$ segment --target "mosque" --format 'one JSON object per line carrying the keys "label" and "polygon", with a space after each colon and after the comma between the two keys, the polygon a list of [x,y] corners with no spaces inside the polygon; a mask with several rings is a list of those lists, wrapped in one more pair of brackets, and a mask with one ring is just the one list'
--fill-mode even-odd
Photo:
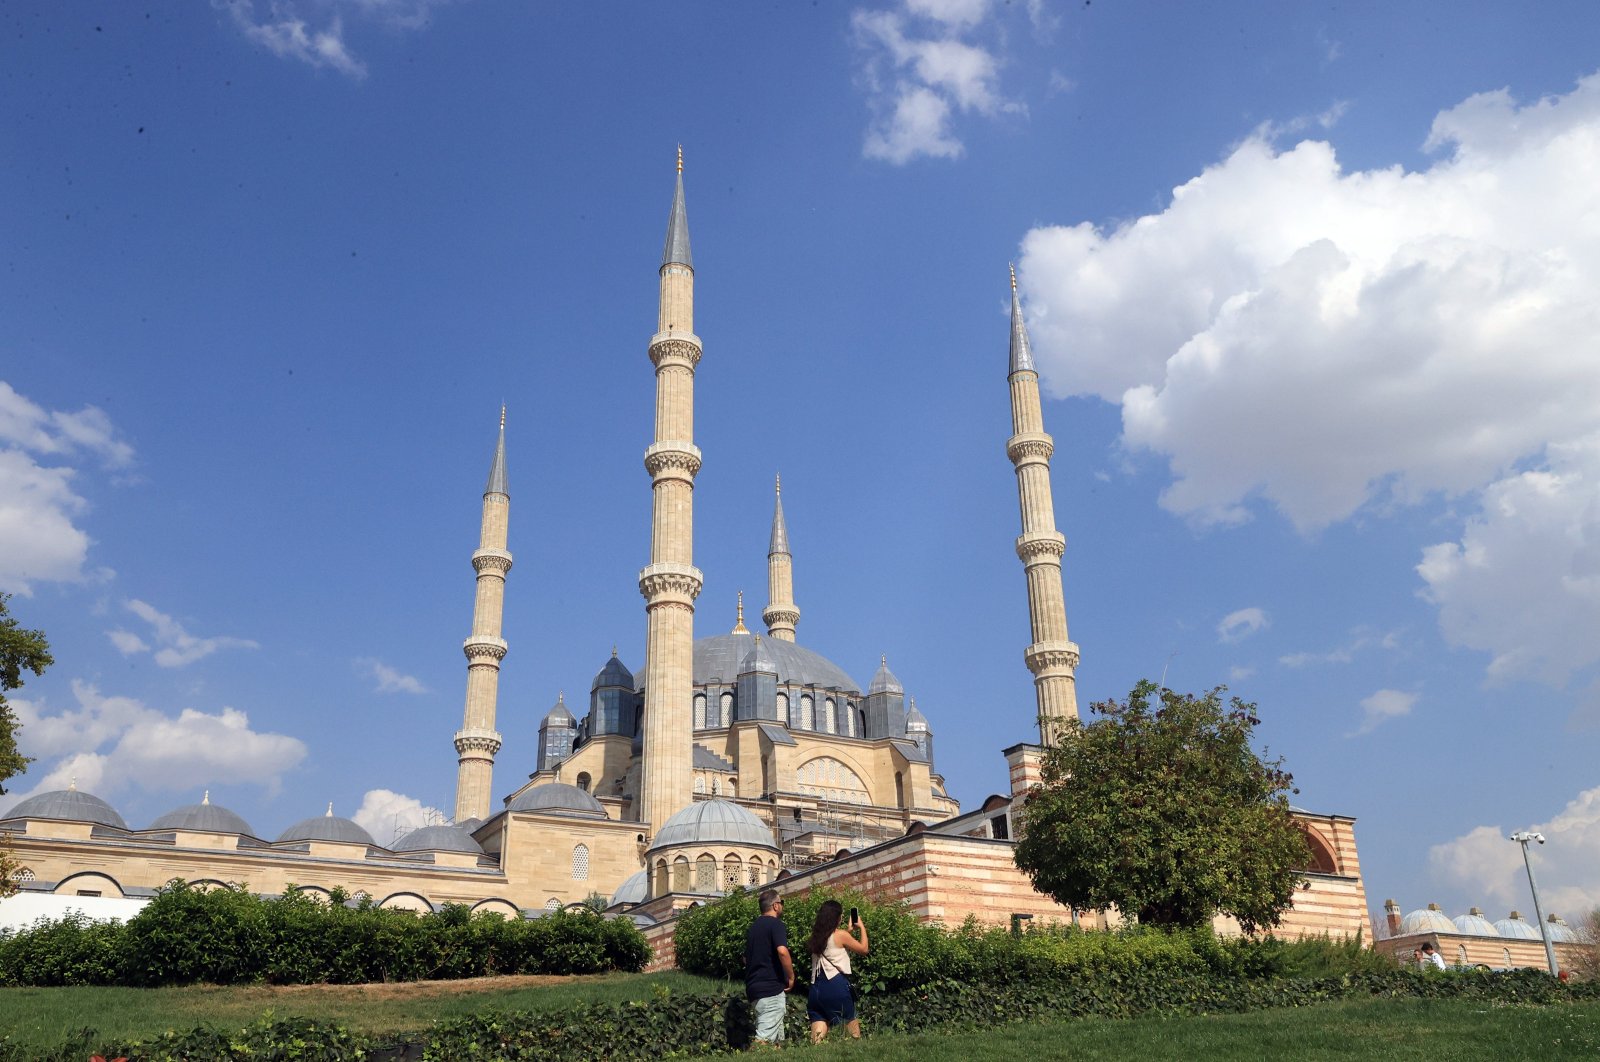
{"label": "mosque", "polygon": [[[693,562],[693,494],[702,455],[693,442],[694,384],[703,349],[694,329],[694,280],[680,152],[661,266],[658,322],[648,348],[656,386],[654,436],[643,457],[653,496],[650,555],[638,578],[647,624],[646,660],[635,673],[613,653],[593,678],[587,705],[576,711],[561,698],[541,721],[534,771],[494,806],[494,766],[503,741],[496,727],[499,675],[507,651],[500,620],[513,558],[507,547],[510,511],[504,411],[483,497],[480,543],[470,558],[476,574],[463,723],[454,736],[458,770],[454,821],[421,827],[385,845],[329,807],[268,841],[237,815],[204,799],[133,829],[109,803],[75,788],[31,796],[4,813],[0,831],[20,860],[23,894],[138,899],[171,879],[244,883],[259,894],[298,889],[326,895],[336,887],[389,907],[425,911],[450,902],[516,917],[601,896],[609,910],[635,917],[664,958],[674,912],[740,885],[848,885],[904,902],[925,919],[1003,921],[1019,916],[1078,921],[1079,915],[1036,893],[1014,863],[1012,809],[1039,780],[1042,745],[1022,741],[1006,750],[1008,789],[963,814],[935,766],[934,729],[884,659],[864,690],[845,670],[799,643],[792,558],[778,483],[768,550],[768,591],[759,634],[745,626],[742,596],[732,631],[695,638],[695,603],[704,580]],[[1015,470],[1023,525],[1014,546],[1025,573],[1031,639],[1022,656],[1033,677],[1040,740],[1048,740],[1055,720],[1075,718],[1078,647],[1069,639],[1061,574],[1064,538],[1055,528],[1050,472],[1053,441],[1044,430],[1038,380],[1013,274],[1008,375],[1012,420],[1007,452]],[[1351,818],[1296,811],[1314,856],[1282,932],[1371,933]]]}

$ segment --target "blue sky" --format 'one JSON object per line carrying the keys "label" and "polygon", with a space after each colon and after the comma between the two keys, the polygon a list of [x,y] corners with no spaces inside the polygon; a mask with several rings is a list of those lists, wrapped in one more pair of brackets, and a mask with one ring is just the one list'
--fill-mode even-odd
{"label": "blue sky", "polygon": [[1064,4],[934,0],[832,4],[567,5],[413,0],[218,0],[214,4],[6,4],[0,27],[0,583],[21,621],[48,631],[58,664],[14,697],[34,765],[0,801],[76,779],[140,825],[207,790],[268,836],[331,802],[381,837],[452,800],[479,500],[501,401],[506,401],[513,518],[496,788],[506,793],[532,769],[536,723],[562,690],[579,703],[612,644],[637,668],[645,629],[635,578],[647,555],[652,374],[646,355],[676,144],[683,143],[704,357],[697,380],[699,634],[731,628],[736,590],[761,610],[773,474],[783,474],[802,641],[866,682],[882,652],[930,719],[951,791],[970,806],[1006,784],[1001,748],[1034,735],[1014,480],[1007,460],[1006,263],[1016,261],[1057,445],[1054,482],[1082,704],[1123,694],[1142,676],[1194,691],[1222,683],[1261,706],[1263,740],[1296,772],[1302,807],[1355,815],[1371,902],[1527,907],[1513,828],[1542,827],[1541,885],[1569,918],[1600,901],[1600,314],[1600,23],[1588,4]]}

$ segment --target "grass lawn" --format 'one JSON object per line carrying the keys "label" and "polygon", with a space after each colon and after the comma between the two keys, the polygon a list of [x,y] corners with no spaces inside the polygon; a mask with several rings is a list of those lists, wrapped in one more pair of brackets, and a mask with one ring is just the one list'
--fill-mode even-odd
{"label": "grass lawn", "polygon": [[1022,1062],[1124,1060],[1146,1062],[1369,1059],[1450,1062],[1457,1060],[1592,1059],[1600,1056],[1600,1002],[1555,1006],[1491,1005],[1466,1000],[1353,1000],[1320,1006],[1201,1017],[1145,1018],[1127,1021],[1094,1020],[1048,1025],[1015,1026],[980,1032],[869,1037],[861,1042],[788,1047],[786,1056],[825,1062],[847,1059],[876,1062],[966,1062],[971,1059]]}
{"label": "grass lawn", "polygon": [[647,998],[663,986],[678,994],[712,993],[726,989],[726,982],[672,972],[656,974],[623,974],[576,977],[525,976],[353,986],[198,986],[151,989],[90,987],[57,988],[0,988],[0,1036],[10,1035],[19,1043],[46,1045],[59,1044],[67,1031],[91,1026],[105,1037],[146,1037],[170,1030],[187,1030],[204,1024],[233,1031],[271,1013],[277,1017],[305,1016],[341,1022],[353,1028],[376,1033],[420,1030],[437,1020],[485,1010],[557,1009],[577,1001],[614,1003]]}

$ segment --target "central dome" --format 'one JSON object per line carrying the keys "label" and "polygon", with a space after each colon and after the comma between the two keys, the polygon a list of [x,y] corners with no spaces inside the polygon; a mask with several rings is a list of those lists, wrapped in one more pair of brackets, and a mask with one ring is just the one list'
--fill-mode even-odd
{"label": "central dome", "polygon": [[[797,644],[774,638],[762,637],[761,647],[776,666],[778,685],[812,686],[859,692],[859,686],[845,671],[826,658]],[[693,682],[697,687],[716,683],[733,684],[746,657],[754,647],[754,635],[747,633],[732,633],[696,639],[693,648]]]}
{"label": "central dome", "polygon": [[776,850],[772,829],[752,812],[728,801],[713,799],[693,803],[670,816],[656,833],[647,851],[686,845],[733,845],[764,848]]}

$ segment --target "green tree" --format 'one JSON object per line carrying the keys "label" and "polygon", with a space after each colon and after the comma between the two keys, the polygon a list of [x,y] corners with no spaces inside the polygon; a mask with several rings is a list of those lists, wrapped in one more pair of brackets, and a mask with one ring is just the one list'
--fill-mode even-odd
{"label": "green tree", "polygon": [[1099,719],[1086,724],[1076,719],[1059,724],[1043,764],[1042,784],[1024,801],[1016,862],[1041,892],[1072,908],[1101,911],[1114,907],[1148,925],[1198,928],[1218,913],[1234,916],[1247,932],[1278,925],[1311,858],[1305,837],[1292,818],[1287,797],[1296,790],[1280,759],[1263,759],[1250,745],[1258,720],[1254,705],[1234,697],[1225,704],[1221,685],[1201,697],[1173,692],[1141,680],[1125,702],[1109,701],[1090,706]]}
{"label": "green tree", "polygon": [[[15,735],[20,726],[4,696],[5,692],[21,687],[24,683],[22,676],[24,670],[40,676],[53,662],[43,631],[23,629],[8,611],[9,594],[0,594],[0,794],[6,793],[5,782],[25,769],[30,760],[20,754]],[[12,876],[17,867],[8,846],[0,842],[0,898],[17,891]]]}

